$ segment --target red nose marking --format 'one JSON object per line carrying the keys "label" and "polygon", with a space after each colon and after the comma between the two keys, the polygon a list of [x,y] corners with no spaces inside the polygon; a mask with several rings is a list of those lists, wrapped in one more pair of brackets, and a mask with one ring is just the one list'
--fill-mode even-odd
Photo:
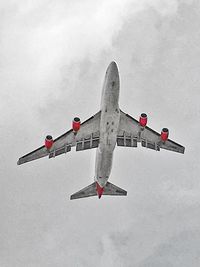
{"label": "red nose marking", "polygon": [[104,189],[105,188],[101,187],[96,181],[96,189],[99,199],[100,199],[103,193]]}

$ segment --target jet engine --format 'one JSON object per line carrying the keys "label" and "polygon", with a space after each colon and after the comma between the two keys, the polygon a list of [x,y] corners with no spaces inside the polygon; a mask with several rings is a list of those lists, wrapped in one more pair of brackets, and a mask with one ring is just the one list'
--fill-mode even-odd
{"label": "jet engine", "polygon": [[72,126],[73,130],[75,133],[79,131],[81,122],[80,123],[80,118],[76,117],[75,117],[72,123]]}
{"label": "jet engine", "polygon": [[167,128],[163,128],[161,132],[161,140],[165,142],[168,138],[169,134],[169,130]]}
{"label": "jet engine", "polygon": [[49,149],[52,147],[53,143],[53,139],[51,135],[47,135],[45,139],[45,146],[48,150]]}
{"label": "jet engine", "polygon": [[143,112],[140,116],[139,122],[142,127],[145,127],[147,123],[147,115],[144,113]]}

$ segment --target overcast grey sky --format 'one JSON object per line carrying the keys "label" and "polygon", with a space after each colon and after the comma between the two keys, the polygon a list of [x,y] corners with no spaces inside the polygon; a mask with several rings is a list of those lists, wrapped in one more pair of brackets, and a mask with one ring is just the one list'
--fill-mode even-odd
{"label": "overcast grey sky", "polygon": [[[136,0],[66,1],[62,0],[22,1],[11,0],[0,2],[0,131],[1,145],[0,168],[0,267],[64,267],[68,266],[87,267],[148,267],[196,267],[200,266],[200,168],[199,164],[200,152],[199,136],[200,94],[200,2],[196,0]],[[163,127],[169,127],[171,138],[186,147],[185,156],[167,151],[155,152],[140,147],[133,149],[116,147],[110,181],[128,191],[128,197],[107,197],[70,201],[70,195],[92,182],[94,175],[95,150],[69,153],[50,160],[46,158],[20,166],[16,164],[19,157],[43,144],[46,133],[56,137],[69,129],[73,117],[79,115],[82,121],[99,111],[102,84],[107,66],[113,59],[117,62],[121,78],[120,106],[122,110],[137,118],[141,112],[147,112],[149,119],[149,126],[158,131]]]}

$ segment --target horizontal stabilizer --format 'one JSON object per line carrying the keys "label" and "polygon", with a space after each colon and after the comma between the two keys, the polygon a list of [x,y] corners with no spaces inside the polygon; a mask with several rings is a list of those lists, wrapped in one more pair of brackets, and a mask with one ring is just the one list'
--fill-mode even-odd
{"label": "horizontal stabilizer", "polygon": [[71,195],[70,199],[72,200],[75,199],[88,197],[97,195],[96,188],[96,184],[95,182],[77,192],[72,195]]}
{"label": "horizontal stabilizer", "polygon": [[[97,195],[96,186],[96,182],[93,183],[79,191],[72,195],[71,196],[70,198],[71,200],[76,199],[88,197],[95,196]],[[111,183],[107,182],[103,190],[103,195],[116,195],[123,196],[127,195],[127,191],[124,190],[118,187]]]}
{"label": "horizontal stabilizer", "polygon": [[105,185],[103,195],[119,195],[121,196],[125,195],[125,196],[127,195],[127,191],[124,191],[126,190],[119,188],[121,187],[118,187],[115,185],[109,182],[107,182],[106,187]]}

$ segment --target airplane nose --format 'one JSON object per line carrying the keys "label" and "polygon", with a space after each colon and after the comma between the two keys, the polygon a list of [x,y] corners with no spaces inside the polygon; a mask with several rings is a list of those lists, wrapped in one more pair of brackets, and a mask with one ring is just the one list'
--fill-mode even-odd
{"label": "airplane nose", "polygon": [[116,62],[114,61],[112,61],[109,65],[109,69],[118,69],[117,66]]}
{"label": "airplane nose", "polygon": [[110,64],[110,65],[115,66],[117,66],[116,62],[114,61],[113,60]]}
{"label": "airplane nose", "polygon": [[118,69],[117,65],[115,61],[112,61],[109,65],[107,71],[107,73],[113,73],[111,74],[118,73]]}

